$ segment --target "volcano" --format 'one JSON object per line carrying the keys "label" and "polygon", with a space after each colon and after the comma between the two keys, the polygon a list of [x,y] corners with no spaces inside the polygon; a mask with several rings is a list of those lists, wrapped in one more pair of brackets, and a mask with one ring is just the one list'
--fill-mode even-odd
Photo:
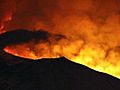
{"label": "volcano", "polygon": [[[13,55],[4,51],[4,49],[7,45],[23,43],[24,42],[31,40],[31,38],[37,38],[35,37],[48,40],[47,39],[49,35],[47,32],[42,32],[41,36],[42,37],[37,37],[36,33],[31,32],[24,30],[19,30],[15,31],[11,31],[0,35],[0,44],[1,42],[0,49],[0,89],[3,90],[108,90],[119,90],[120,88],[120,80],[110,75],[103,73],[95,71],[83,65],[75,63],[69,60],[64,57],[56,58],[46,58],[35,60],[25,58]],[[23,32],[26,37],[22,38],[21,36],[23,36]],[[38,36],[41,34],[41,32],[40,31],[39,35],[37,32]]]}
{"label": "volcano", "polygon": [[[3,57],[4,61],[8,63],[6,60],[8,60],[15,63],[16,60],[13,60],[11,55],[8,56],[5,52],[10,53],[10,54],[24,58],[28,58],[32,60],[36,60],[44,58],[54,58],[65,57],[71,61],[84,65],[88,67],[97,71],[109,74],[120,79],[120,23],[120,0],[19,0],[21,1],[15,0],[0,0],[0,34],[3,36],[0,36],[0,44],[1,48],[4,48],[4,51],[1,51],[1,57]],[[10,35],[9,37],[5,39],[6,35]],[[12,30],[17,30],[16,33]],[[17,29],[24,29],[26,30],[19,30]],[[12,42],[15,44],[10,44]]]}
{"label": "volcano", "polygon": [[[63,57],[59,58],[51,59],[43,59],[35,61],[32,60],[22,59],[24,62],[12,65],[9,65],[4,63],[0,63],[0,89],[3,90],[108,90],[119,90],[120,88],[120,80],[116,78],[106,74],[95,71],[85,66],[75,63],[74,63],[67,59]],[[16,60],[21,58],[17,57]]]}

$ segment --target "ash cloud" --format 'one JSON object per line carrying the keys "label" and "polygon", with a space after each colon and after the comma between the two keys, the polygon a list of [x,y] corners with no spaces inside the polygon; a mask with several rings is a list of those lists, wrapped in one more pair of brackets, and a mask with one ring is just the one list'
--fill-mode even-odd
{"label": "ash cloud", "polygon": [[82,40],[80,41],[87,42],[86,45],[93,44],[97,45],[102,48],[106,50],[110,49],[108,48],[113,48],[120,45],[119,41],[120,41],[119,33],[120,33],[120,6],[120,1],[118,0],[22,0],[20,1],[16,0],[12,0],[12,2],[8,0],[2,0],[0,11],[2,15],[1,14],[1,18],[3,18],[3,16],[8,14],[8,11],[12,13],[12,19],[8,24],[4,23],[7,31],[19,28],[23,28],[31,30],[35,30],[44,29],[48,32],[51,33],[60,34],[66,37],[71,41]]}
{"label": "ash cloud", "polygon": [[10,45],[14,45],[24,43],[28,43],[29,41],[38,42],[42,41],[45,42],[50,42],[49,38],[50,39],[51,38],[56,40],[56,42],[63,38],[65,38],[65,36],[58,34],[52,34],[46,31],[43,30],[35,31],[30,30],[32,31],[25,29],[18,29],[16,30],[8,31],[8,32],[0,34],[0,43],[1,47],[5,47]]}
{"label": "ash cloud", "polygon": [[[98,47],[102,47],[105,51],[111,48],[114,48],[120,45],[119,41],[120,41],[119,33],[120,33],[120,6],[120,1],[118,0],[22,0],[20,1],[16,0],[12,0],[12,2],[8,0],[1,0],[0,13],[1,11],[1,21],[3,25],[4,23],[7,31],[16,29],[21,28],[23,28],[31,30],[36,30],[43,29],[50,33],[60,34],[61,35],[67,37],[70,41],[75,42],[73,41],[79,40],[86,43],[86,45],[93,44],[98,45]],[[10,12],[13,19],[6,24],[5,21],[3,24],[2,20],[3,16],[7,15],[8,13],[8,16]]]}

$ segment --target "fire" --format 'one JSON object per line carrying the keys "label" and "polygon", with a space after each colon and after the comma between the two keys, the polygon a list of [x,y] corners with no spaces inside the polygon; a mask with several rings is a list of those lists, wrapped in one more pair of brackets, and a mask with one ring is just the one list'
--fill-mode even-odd
{"label": "fire", "polygon": [[[119,74],[120,66],[119,68],[120,62],[119,63],[120,57],[120,53],[115,52],[117,51],[111,50],[108,55],[107,57],[106,55],[106,51],[99,46],[95,46],[92,44],[86,45],[85,46],[83,42],[78,40],[72,43],[75,43],[73,44],[68,42],[63,40],[64,41],[60,41],[59,44],[55,45],[52,45],[50,48],[46,43],[42,44],[40,43],[34,47],[31,47],[30,49],[30,45],[28,44],[22,45],[10,46],[6,48],[5,47],[5,51],[14,55],[26,58],[30,58],[34,60],[37,60],[43,58],[54,58],[64,56],[70,60],[77,63],[85,65],[93,69],[98,71],[107,73],[116,77],[120,78],[120,72]],[[66,43],[65,45],[61,45],[64,43]],[[36,50],[32,50],[31,48],[33,48]],[[51,43],[53,43],[52,41]]]}
{"label": "fire", "polygon": [[[6,18],[6,19],[2,17],[1,21],[4,21],[9,22],[8,24],[2,23],[0,27],[2,30],[5,26],[6,30],[6,31],[18,28],[25,28],[30,30],[34,30],[36,31],[40,29],[44,29],[46,31],[50,34],[50,37],[48,37],[48,41],[42,40],[35,42],[32,40],[29,42],[24,43],[19,45],[15,45],[7,46],[4,50],[7,52],[17,56],[28,58],[35,60],[42,58],[52,58],[59,57],[63,56],[74,62],[85,65],[95,70],[109,74],[114,76],[118,78],[120,78],[120,44],[120,34],[119,36],[120,30],[120,13],[119,15],[120,7],[120,1],[118,0],[56,0],[49,0],[49,4],[47,0],[21,0],[18,4],[18,0],[14,0],[10,4],[10,2],[6,0],[5,5],[10,5],[10,9],[5,9],[4,10],[5,6],[2,11],[4,11]],[[60,37],[59,40],[57,39],[60,34],[64,37]],[[10,11],[9,13],[5,13],[5,10],[6,12]],[[15,7],[11,7],[12,4]]]}

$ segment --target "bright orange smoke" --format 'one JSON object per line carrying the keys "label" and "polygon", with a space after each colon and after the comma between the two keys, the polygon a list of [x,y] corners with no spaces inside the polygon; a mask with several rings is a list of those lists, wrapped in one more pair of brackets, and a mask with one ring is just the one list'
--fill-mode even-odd
{"label": "bright orange smoke", "polygon": [[[32,30],[38,30],[42,28],[43,29],[52,34],[60,34],[66,37],[67,38],[62,38],[58,41],[52,37],[49,38],[49,42],[41,42],[41,41],[37,43],[31,41],[31,42],[24,43],[20,45],[17,45],[6,47],[5,51],[12,54],[23,57],[35,59],[34,60],[41,58],[57,57],[64,56],[70,60],[87,66],[93,69],[98,71],[107,73],[114,76],[118,78],[120,78],[120,28],[120,1],[118,0],[48,0],[35,0],[20,0],[19,4],[17,0],[12,0],[17,3],[16,7],[15,5],[16,11],[12,17],[13,17],[9,24],[3,26],[5,26],[6,27],[6,31],[13,29],[20,28],[26,28]],[[2,29],[4,27],[2,26],[1,26]],[[8,3],[10,2],[6,0]],[[14,2],[13,5],[14,7]]]}

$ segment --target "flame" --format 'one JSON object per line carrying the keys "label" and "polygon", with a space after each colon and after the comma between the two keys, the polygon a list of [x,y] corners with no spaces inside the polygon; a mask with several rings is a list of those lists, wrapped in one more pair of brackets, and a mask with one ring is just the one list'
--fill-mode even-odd
{"label": "flame", "polygon": [[[2,16],[2,21],[9,21],[9,24],[2,23],[0,27],[1,29],[6,28],[6,31],[18,28],[26,28],[32,30],[38,30],[42,28],[43,29],[51,34],[52,36],[48,38],[48,42],[44,41],[43,42],[39,41],[37,43],[33,41],[21,44],[22,45],[13,45],[9,46],[4,49],[5,51],[14,55],[27,58],[31,58],[34,60],[36,60],[40,58],[52,58],[64,56],[70,60],[77,63],[85,65],[95,70],[109,74],[114,76],[120,79],[120,42],[119,44],[120,38],[119,34],[120,32],[120,13],[119,15],[120,7],[120,1],[118,0],[49,0],[49,4],[47,0],[21,0],[18,4],[18,0],[13,0],[13,2],[12,2],[5,0],[8,6],[10,2],[10,8],[12,9],[5,9],[5,11],[10,11],[10,13],[5,14],[6,18],[5,20]],[[66,37],[67,38],[60,38],[60,40],[55,39],[54,35],[60,34]],[[12,4],[15,7],[11,7]],[[12,12],[14,11],[15,13]]]}

